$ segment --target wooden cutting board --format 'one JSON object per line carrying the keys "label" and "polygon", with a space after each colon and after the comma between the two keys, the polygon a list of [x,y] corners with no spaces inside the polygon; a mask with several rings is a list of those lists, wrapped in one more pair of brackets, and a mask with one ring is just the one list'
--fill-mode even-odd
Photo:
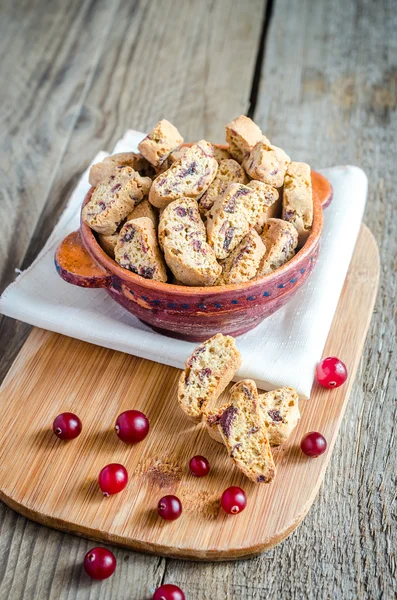
{"label": "wooden cutting board", "polygon": [[[252,556],[279,543],[297,527],[308,511],[322,482],[354,380],[372,313],[379,280],[379,260],[375,239],[363,225],[323,355],[337,355],[348,365],[349,379],[343,387],[330,391],[314,385],[311,399],[300,402],[302,418],[288,442],[274,452],[278,472],[273,484],[254,485],[235,468],[224,447],[212,440],[201,426],[193,426],[176,404],[176,384],[179,370],[38,329],[33,330],[5,379],[0,391],[0,498],[18,512],[45,525],[139,550],[177,557],[218,560]],[[135,446],[124,445],[115,435],[113,428],[118,413],[131,408],[142,410],[150,418],[151,430],[146,440]],[[109,498],[103,498],[97,484],[99,470],[111,461],[126,465],[131,479],[125,491]],[[77,440],[62,442],[52,434],[51,427],[54,417],[65,410],[79,414],[84,430]],[[220,494],[230,485],[243,486],[249,499],[246,511],[236,516],[228,516],[219,507]],[[328,441],[328,452],[317,459],[306,458],[300,451],[299,442],[304,433],[313,430],[321,431]],[[174,522],[165,522],[157,516],[156,507],[161,495],[177,494],[183,503],[182,517]],[[206,478],[198,479],[188,473],[188,460],[197,453],[209,458],[212,469]]]}

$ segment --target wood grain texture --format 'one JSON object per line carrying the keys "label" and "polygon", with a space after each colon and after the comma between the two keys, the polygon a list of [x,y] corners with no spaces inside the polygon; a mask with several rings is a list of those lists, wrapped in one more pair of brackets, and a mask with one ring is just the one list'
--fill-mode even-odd
{"label": "wood grain texture", "polygon": [[[309,401],[300,401],[301,421],[286,443],[273,451],[277,470],[276,481],[270,485],[256,485],[249,482],[228,457],[223,445],[212,440],[204,427],[193,425],[176,403],[176,392],[179,370],[38,329],[34,329],[4,381],[0,394],[0,405],[3,418],[0,428],[0,498],[23,515],[47,525],[140,550],[178,557],[220,560],[254,555],[279,543],[297,527],[311,506],[325,473],[354,380],[372,313],[379,277],[379,259],[376,245],[369,230],[363,226],[326,346],[325,355],[334,349],[349,366],[349,382],[336,390],[328,390],[315,385]],[[130,408],[141,410],[151,421],[151,433],[139,446],[129,446],[119,441],[113,430],[116,415]],[[97,484],[97,476],[101,468],[110,461],[126,465],[130,478],[126,491],[104,501]],[[84,424],[81,436],[72,443],[59,442],[50,430],[53,417],[65,410],[78,414]],[[221,491],[232,485],[244,487],[248,496],[247,509],[235,520],[219,509]],[[302,432],[319,429],[328,440],[328,452],[314,461],[304,457],[299,448]],[[165,493],[172,493],[181,498],[184,509],[181,519],[171,525],[158,518],[156,511],[157,502]],[[212,466],[210,474],[204,481],[186,473],[188,460],[196,453],[206,456]],[[219,401],[220,406],[228,400],[226,393]]]}

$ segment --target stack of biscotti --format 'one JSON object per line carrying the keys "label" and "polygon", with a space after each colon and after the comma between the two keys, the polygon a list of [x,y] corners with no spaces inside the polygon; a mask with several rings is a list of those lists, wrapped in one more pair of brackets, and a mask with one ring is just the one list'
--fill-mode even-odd
{"label": "stack of biscotti", "polygon": [[274,146],[251,119],[242,115],[226,125],[226,147],[217,147],[205,140],[183,147],[183,138],[176,127],[163,118],[139,144],[139,153],[120,153],[109,157],[91,167],[89,180],[94,189],[82,212],[82,218],[96,233],[103,250],[121,266],[145,278],[187,286],[221,286],[239,284],[268,275],[288,262],[304,244],[311,231],[313,220],[313,205],[310,166],[304,163],[293,162],[281,148]]}
{"label": "stack of biscotti", "polygon": [[181,374],[178,386],[178,404],[187,416],[197,422],[204,421],[209,434],[218,442],[224,443],[229,455],[236,465],[248,478],[257,483],[269,483],[275,478],[276,469],[270,447],[279,445],[286,441],[298,422],[300,417],[297,392],[291,388],[282,388],[259,395],[255,382],[251,380],[241,380],[230,389],[230,400],[218,408],[217,402],[221,394],[234,377],[241,363],[241,356],[232,337],[218,334],[196,347],[186,363],[185,369]]}

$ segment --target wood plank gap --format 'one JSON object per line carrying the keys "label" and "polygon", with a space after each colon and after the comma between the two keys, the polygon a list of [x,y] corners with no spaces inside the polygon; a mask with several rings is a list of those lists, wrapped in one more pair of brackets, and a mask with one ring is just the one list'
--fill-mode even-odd
{"label": "wood plank gap", "polygon": [[253,76],[249,101],[249,107],[247,113],[248,117],[253,118],[254,115],[258,97],[261,80],[262,67],[265,59],[265,47],[271,21],[273,15],[273,11],[275,0],[268,0],[265,5],[263,19],[261,34],[259,41],[258,49]]}

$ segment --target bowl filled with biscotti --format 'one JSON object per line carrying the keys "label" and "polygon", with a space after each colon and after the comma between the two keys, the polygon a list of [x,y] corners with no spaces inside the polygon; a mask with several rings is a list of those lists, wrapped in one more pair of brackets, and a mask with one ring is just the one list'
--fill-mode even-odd
{"label": "bowl filled with biscotti", "polygon": [[271,144],[256,124],[248,117],[240,116],[226,126],[226,145],[212,144],[205,140],[186,145],[177,128],[164,119],[137,146],[139,151],[112,155],[91,167],[89,178],[91,187],[82,205],[80,229],[65,238],[56,251],[55,262],[59,274],[67,282],[84,287],[105,289],[116,302],[154,329],[167,335],[199,342],[219,332],[236,336],[250,330],[285,304],[307,280],[317,260],[323,224],[323,210],[332,198],[332,188],[328,180],[305,163],[292,161],[284,150]]}

